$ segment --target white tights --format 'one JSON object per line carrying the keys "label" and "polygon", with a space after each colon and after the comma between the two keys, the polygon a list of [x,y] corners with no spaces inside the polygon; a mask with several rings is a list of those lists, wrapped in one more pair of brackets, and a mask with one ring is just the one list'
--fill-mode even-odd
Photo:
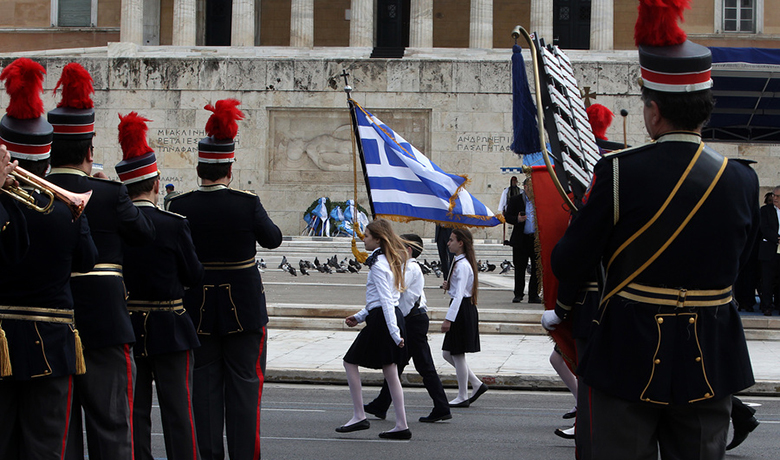
{"label": "white tights", "polygon": [[465,353],[453,355],[448,351],[444,350],[442,353],[444,359],[454,367],[456,371],[456,375],[458,383],[458,396],[449,403],[457,404],[468,399],[468,384],[471,383],[472,388],[475,392],[482,384],[482,381],[472,372],[467,363]]}
{"label": "white tights", "polygon": [[560,353],[559,354],[554,349],[549,359],[551,364],[575,398],[575,408],[577,403],[577,378],[568,367]]}
{"label": "white tights", "polygon": [[[396,423],[395,427],[391,431],[398,431],[408,429],[407,421],[405,412],[404,397],[402,388],[398,373],[397,364],[385,365],[382,369],[385,380],[387,381],[392,400],[395,413]],[[350,363],[344,362],[345,369],[348,383],[353,404],[353,418],[345,425],[351,425],[361,421],[366,418],[363,405],[362,388],[358,366]]]}

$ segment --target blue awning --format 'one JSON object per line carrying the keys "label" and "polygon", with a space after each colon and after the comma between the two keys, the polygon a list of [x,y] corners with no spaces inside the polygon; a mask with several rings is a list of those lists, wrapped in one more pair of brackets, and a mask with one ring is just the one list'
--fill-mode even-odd
{"label": "blue awning", "polygon": [[724,48],[712,47],[713,65],[712,73],[713,89],[716,105],[710,121],[703,131],[703,138],[712,140],[760,143],[780,143],[780,49],[736,48]]}

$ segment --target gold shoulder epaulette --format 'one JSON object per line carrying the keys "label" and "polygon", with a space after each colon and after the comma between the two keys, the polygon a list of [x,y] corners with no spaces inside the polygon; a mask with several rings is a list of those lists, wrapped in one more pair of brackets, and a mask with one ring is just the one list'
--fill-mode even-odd
{"label": "gold shoulder epaulette", "polygon": [[177,217],[177,218],[186,219],[186,216],[173,212],[160,208],[158,208],[159,211],[164,213],[170,215]]}
{"label": "gold shoulder epaulette", "polygon": [[257,194],[255,192],[246,190],[232,189],[231,187],[230,191],[248,195],[253,196],[257,196]]}
{"label": "gold shoulder epaulette", "polygon": [[614,150],[603,154],[603,157],[610,157],[615,155],[619,155],[629,153],[637,150],[642,149],[655,144],[655,142],[650,142],[618,150]]}

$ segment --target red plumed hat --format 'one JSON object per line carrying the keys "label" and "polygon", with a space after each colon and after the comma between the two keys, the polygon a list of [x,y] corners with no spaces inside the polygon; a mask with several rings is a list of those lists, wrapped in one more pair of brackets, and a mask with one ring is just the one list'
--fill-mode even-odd
{"label": "red plumed hat", "polygon": [[683,21],[683,11],[689,7],[690,0],[640,0],[638,19],[635,28],[635,42],[639,49],[639,58],[642,77],[640,84],[647,88],[658,91],[683,93],[705,90],[711,88],[711,54],[708,48],[688,41],[685,32],[678,26],[678,20]]}
{"label": "red plumed hat", "polygon": [[6,111],[9,116],[22,120],[32,119],[40,117],[44,112],[43,102],[40,96],[43,90],[43,81],[46,71],[41,65],[27,58],[19,58],[7,66],[0,74],[0,80],[5,81],[6,92],[10,95],[10,102]]}
{"label": "red plumed hat", "polygon": [[27,58],[19,58],[4,68],[0,75],[0,80],[4,81],[6,90],[10,97],[7,113],[0,121],[0,142],[5,144],[12,157],[18,159],[37,161],[44,160],[50,157],[53,129],[43,116],[44,111],[43,102],[41,98],[45,69],[39,64]]}
{"label": "red plumed hat", "polygon": [[206,105],[205,109],[213,112],[207,122],[205,129],[208,136],[199,142],[199,150],[198,161],[206,163],[225,163],[235,161],[235,144],[234,139],[238,131],[237,121],[243,119],[244,115],[237,107],[241,102],[232,98],[217,101],[214,105]]}
{"label": "red plumed hat", "polygon": [[635,42],[637,46],[643,45],[650,46],[662,46],[679,45],[686,41],[688,35],[678,26],[678,20],[684,21],[683,14],[684,9],[690,9],[690,0],[640,0],[638,8],[638,18],[635,28]]}
{"label": "red plumed hat", "polygon": [[54,128],[54,140],[80,140],[91,139],[94,135],[95,130],[94,123],[95,117],[94,104],[90,96],[94,93],[92,77],[86,69],[79,64],[74,62],[66,65],[63,69],[62,74],[54,89],[55,95],[58,88],[62,87],[62,97],[56,108],[48,113],[48,119]]}
{"label": "red plumed hat", "polygon": [[66,65],[63,69],[62,74],[54,89],[54,93],[62,86],[62,98],[56,107],[66,107],[80,109],[87,109],[95,107],[90,95],[94,94],[93,80],[90,74],[84,67],[77,63],[73,62]]}
{"label": "red plumed hat", "polygon": [[606,136],[606,131],[613,121],[614,113],[609,109],[603,105],[599,104],[593,104],[586,109],[586,112],[594,135],[597,139],[608,140]]}
{"label": "red plumed hat", "polygon": [[120,121],[118,128],[120,133],[118,137],[123,153],[123,161],[117,164],[116,169],[121,181],[126,184],[130,184],[154,177],[159,174],[156,159],[154,152],[147,143],[146,134],[148,130],[147,124],[150,120],[140,116],[137,112],[131,112],[125,116],[119,115]]}

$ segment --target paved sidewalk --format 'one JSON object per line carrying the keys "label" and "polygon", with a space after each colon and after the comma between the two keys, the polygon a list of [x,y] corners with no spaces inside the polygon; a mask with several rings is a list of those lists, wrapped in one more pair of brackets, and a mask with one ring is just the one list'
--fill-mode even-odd
{"label": "paved sidewalk", "polygon": [[[358,331],[325,331],[274,329],[270,327],[269,336],[266,379],[273,382],[309,382],[346,384],[342,360]],[[481,338],[482,352],[466,356],[473,371],[489,385],[498,388],[527,389],[566,389],[548,361],[553,348],[550,337],[534,335],[496,335],[482,334]],[[748,342],[756,383],[747,393],[780,396],[780,347],[777,341],[762,341],[754,340]],[[437,369],[445,386],[456,387],[454,368],[444,361],[440,353],[443,333],[430,333],[429,338]],[[364,384],[381,384],[381,372],[361,368]],[[404,375],[404,384],[422,384],[411,363]]]}

